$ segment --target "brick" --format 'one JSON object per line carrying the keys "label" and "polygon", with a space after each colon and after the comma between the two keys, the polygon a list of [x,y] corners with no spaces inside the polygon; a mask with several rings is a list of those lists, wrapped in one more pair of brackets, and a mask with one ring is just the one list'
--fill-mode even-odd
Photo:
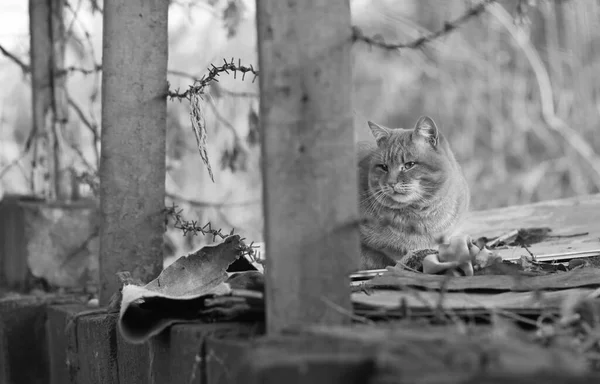
{"label": "brick", "polygon": [[49,373],[45,326],[46,312],[46,302],[44,298],[28,296],[21,296],[17,297],[0,299],[0,383],[13,384],[28,384],[47,383]]}
{"label": "brick", "polygon": [[118,316],[117,314],[94,314],[80,317],[76,322],[75,329],[77,340],[78,370],[76,376],[76,384],[118,384],[117,346],[116,323]]}
{"label": "brick", "polygon": [[78,369],[77,349],[75,327],[71,333],[67,329],[67,323],[77,314],[88,309],[84,304],[65,304],[63,305],[53,305],[48,307],[47,312],[46,329],[49,353],[50,381],[51,384],[59,384],[74,383]]}

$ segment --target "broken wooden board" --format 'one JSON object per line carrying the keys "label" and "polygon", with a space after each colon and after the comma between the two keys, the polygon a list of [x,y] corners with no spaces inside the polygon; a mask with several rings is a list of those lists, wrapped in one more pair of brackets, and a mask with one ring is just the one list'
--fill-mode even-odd
{"label": "broken wooden board", "polygon": [[488,275],[464,277],[452,277],[440,275],[431,275],[402,270],[398,268],[363,284],[368,289],[394,289],[416,288],[430,290],[463,291],[516,291],[555,290],[577,288],[600,288],[600,268],[584,268],[566,272],[562,272],[539,276]]}
{"label": "broken wooden board", "polygon": [[[548,227],[552,229],[551,235],[570,235],[580,233],[588,234],[569,238],[550,238],[537,244],[533,244],[528,248],[540,261],[547,260],[600,256],[600,211],[600,194],[590,195],[542,202],[524,205],[470,212],[460,231],[471,235],[474,239],[483,236],[490,238],[498,236],[509,231],[520,228],[543,227]],[[527,250],[517,247],[495,250],[506,260],[517,260],[523,255],[528,255]]]}
{"label": "broken wooden board", "polygon": [[358,305],[380,309],[396,309],[404,306],[411,309],[433,309],[437,308],[454,311],[476,310],[481,309],[493,311],[503,311],[518,312],[522,310],[558,310],[565,300],[575,297],[591,297],[594,293],[595,289],[570,289],[550,292],[507,292],[492,294],[453,292],[420,291],[412,290],[401,291],[397,290],[376,290],[370,293],[356,292],[352,294],[352,302]]}

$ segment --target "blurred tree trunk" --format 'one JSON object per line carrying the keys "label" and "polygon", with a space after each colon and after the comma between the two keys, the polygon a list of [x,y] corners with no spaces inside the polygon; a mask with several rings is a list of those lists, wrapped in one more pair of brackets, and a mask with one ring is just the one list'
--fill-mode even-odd
{"label": "blurred tree trunk", "polygon": [[[560,38],[561,34],[561,30],[559,27],[560,8],[557,4],[556,1],[547,1],[540,5],[544,18],[544,23],[545,35],[547,58],[551,80],[556,91],[555,97],[560,98],[564,84],[563,61],[560,54],[561,50]],[[556,104],[560,100],[554,100]]]}
{"label": "blurred tree trunk", "polygon": [[33,142],[33,157],[31,187],[33,193],[48,200],[66,200],[71,198],[69,174],[65,173],[61,161],[63,157],[60,138],[65,129],[68,113],[65,83],[66,75],[64,71],[65,41],[64,35],[65,31],[63,19],[64,0],[29,0],[29,14],[32,84],[33,129],[34,133]]}
{"label": "blurred tree trunk", "polygon": [[133,277],[147,282],[160,274],[163,259],[162,250],[164,227],[166,110],[168,41],[167,25],[168,2],[159,0],[154,1],[138,0],[106,0],[104,4],[103,29],[102,127],[100,173],[100,200],[102,221],[100,233],[100,304],[106,306],[112,294],[118,290],[120,285],[115,275],[118,271],[130,271]]}
{"label": "blurred tree trunk", "polygon": [[[567,54],[572,97],[569,103],[570,109],[568,119],[578,131],[583,132],[587,131],[585,127],[589,118],[593,113],[594,107],[591,102],[591,95],[590,86],[593,80],[586,75],[583,60],[585,44],[585,36],[586,20],[584,7],[587,1],[579,1],[575,2],[561,2],[559,7],[565,23],[564,27],[565,39],[565,44],[564,49]],[[579,167],[572,167],[570,180],[571,185],[577,195],[586,194],[588,190],[588,186],[587,178]],[[578,158],[573,149],[569,148],[568,152],[575,158]]]}

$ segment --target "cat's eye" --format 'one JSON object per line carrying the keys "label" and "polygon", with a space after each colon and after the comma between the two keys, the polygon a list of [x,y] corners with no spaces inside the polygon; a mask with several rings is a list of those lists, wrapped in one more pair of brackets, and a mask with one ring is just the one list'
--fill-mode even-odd
{"label": "cat's eye", "polygon": [[404,169],[407,170],[411,169],[412,168],[416,165],[416,162],[408,162],[404,163]]}
{"label": "cat's eye", "polygon": [[388,172],[388,166],[384,164],[377,164],[376,167],[377,168],[385,172]]}

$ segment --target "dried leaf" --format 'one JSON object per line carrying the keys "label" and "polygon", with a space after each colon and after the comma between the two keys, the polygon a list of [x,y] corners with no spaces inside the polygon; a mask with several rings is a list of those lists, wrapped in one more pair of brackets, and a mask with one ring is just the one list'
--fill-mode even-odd
{"label": "dried leaf", "polygon": [[260,137],[259,134],[259,117],[256,111],[251,107],[249,111],[248,118],[249,130],[247,138],[249,145],[258,145]]}
{"label": "dried leaf", "polygon": [[122,301],[118,325],[121,333],[128,342],[141,343],[175,322],[200,318],[200,314],[205,307],[205,300],[215,295],[231,294],[231,287],[226,282],[229,276],[227,269],[240,255],[240,249],[243,243],[238,234],[227,237],[224,241],[214,246],[206,246],[194,253],[181,257],[162,271],[158,277],[144,286],[129,284],[125,285],[122,290]]}
{"label": "dried leaf", "polygon": [[201,96],[195,92],[190,95],[190,116],[193,130],[195,134],[200,155],[207,168],[210,178],[214,183],[214,178],[208,157],[206,143],[207,145],[207,134],[205,121],[201,106]]}

